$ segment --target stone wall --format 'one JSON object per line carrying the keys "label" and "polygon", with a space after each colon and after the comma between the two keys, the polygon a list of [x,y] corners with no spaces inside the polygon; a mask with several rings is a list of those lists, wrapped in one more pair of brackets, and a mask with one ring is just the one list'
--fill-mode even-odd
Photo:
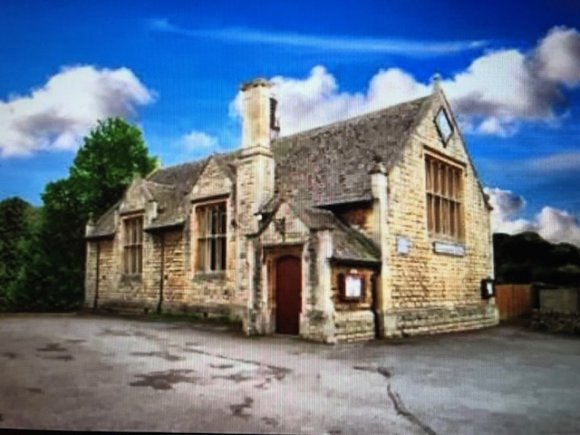
{"label": "stone wall", "polygon": [[[111,282],[110,278],[112,274],[113,266],[113,241],[108,239],[89,241],[87,244],[87,256],[85,274],[85,296],[84,307],[93,309],[95,300],[95,292],[98,291],[98,296],[97,305],[102,298],[106,299],[111,292]],[[98,278],[97,275],[97,260],[99,264],[98,267]]]}
{"label": "stone wall", "polygon": [[580,312],[580,289],[570,288],[547,288],[538,290],[539,296],[539,306],[542,311],[548,311],[566,313]]}
{"label": "stone wall", "polygon": [[121,312],[143,313],[156,311],[159,303],[163,264],[163,296],[162,311],[177,313],[196,312],[212,314],[229,315],[231,310],[231,303],[233,295],[233,279],[227,282],[225,274],[197,275],[189,273],[191,269],[185,260],[183,231],[179,228],[161,233],[144,233],[143,246],[143,273],[137,276],[125,276],[122,271],[122,247],[119,242],[119,235],[113,240],[88,242],[87,277],[87,288],[85,306],[91,307],[94,298],[96,260],[96,244],[100,243],[100,273],[98,306],[100,309]]}
{"label": "stone wall", "polygon": [[398,333],[394,336],[408,336],[452,332],[476,329],[493,326],[498,323],[494,306],[482,303],[478,305],[470,305],[447,307],[440,307],[413,309],[407,309],[395,313]]}
{"label": "stone wall", "polygon": [[[494,308],[482,310],[488,317],[473,316],[461,307],[478,306],[483,303],[480,297],[480,280],[492,275],[492,256],[489,214],[484,197],[456,126],[452,138],[443,146],[433,120],[440,105],[433,104],[412,136],[399,164],[388,175],[388,215],[390,260],[387,266],[390,294],[384,294],[387,310],[393,314],[389,321],[391,330],[410,331],[407,318],[398,313],[420,313],[422,309],[426,319],[445,317],[459,328],[471,328],[495,322]],[[445,240],[429,234],[427,223],[425,156],[427,152],[435,153],[442,159],[449,158],[463,169],[463,187],[462,210],[464,217],[464,239],[456,242],[465,248],[465,254],[458,256],[434,252],[433,242]],[[436,331],[447,327],[436,328],[437,321],[415,319],[417,323],[423,323],[422,332]],[[398,252],[397,245],[399,238],[404,238],[408,243],[408,253]],[[440,104],[446,104],[440,96]]]}
{"label": "stone wall", "polygon": [[552,311],[534,310],[531,317],[529,324],[531,328],[545,331],[580,335],[580,312],[558,312]]}
{"label": "stone wall", "polygon": [[[183,253],[178,252],[179,256],[175,261],[179,261],[183,268],[182,274],[185,278],[184,293],[182,297],[182,304],[189,305],[191,310],[204,305],[220,312],[224,311],[223,305],[231,304],[235,299],[245,301],[248,296],[236,294],[236,264],[237,250],[235,220],[235,200],[230,196],[221,200],[226,202],[227,239],[226,244],[226,271],[207,273],[196,269],[197,261],[197,237],[198,233],[197,212],[197,207],[203,207],[209,202],[199,201],[193,205],[189,218],[188,225],[183,234]],[[185,306],[179,309],[185,310]]]}
{"label": "stone wall", "polygon": [[[335,325],[335,336],[337,341],[346,341],[367,340],[375,338],[375,314],[373,310],[373,284],[375,271],[366,268],[335,265],[332,269],[331,287],[332,291],[332,299],[335,310],[333,318]],[[360,300],[354,301],[347,301],[341,297],[339,289],[338,278],[340,274],[358,274],[364,281],[364,291],[363,296]]]}
{"label": "stone wall", "polygon": [[335,333],[336,340],[340,342],[347,342],[371,340],[375,338],[375,316],[373,312],[369,310],[364,310],[360,311],[338,311],[334,313]]}
{"label": "stone wall", "polygon": [[373,209],[371,204],[366,206],[358,206],[350,209],[337,211],[336,213],[338,217],[352,227],[362,232],[363,234],[371,239],[373,238],[373,217],[372,215]]}

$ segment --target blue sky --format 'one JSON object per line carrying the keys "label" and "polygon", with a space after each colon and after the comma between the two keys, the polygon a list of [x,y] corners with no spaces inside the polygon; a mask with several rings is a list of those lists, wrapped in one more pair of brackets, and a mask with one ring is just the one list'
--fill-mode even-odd
{"label": "blue sky", "polygon": [[[4,1],[0,8],[0,198],[18,195],[38,206],[45,183],[66,176],[81,137],[98,117],[115,114],[127,116],[142,128],[150,151],[168,165],[238,146],[240,129],[234,102],[241,82],[259,76],[275,78],[280,99],[292,100],[294,105],[281,103],[281,123],[287,132],[370,110],[426,93],[435,72],[442,75],[442,84],[464,126],[465,137],[484,185],[489,187],[497,208],[501,208],[498,225],[505,223],[520,228],[541,228],[543,209],[557,210],[574,229],[580,214],[580,182],[580,5],[577,1],[480,2],[375,1],[331,2],[251,2],[233,5],[229,2],[151,1],[144,2]],[[306,111],[313,122],[304,124],[299,115]]]}

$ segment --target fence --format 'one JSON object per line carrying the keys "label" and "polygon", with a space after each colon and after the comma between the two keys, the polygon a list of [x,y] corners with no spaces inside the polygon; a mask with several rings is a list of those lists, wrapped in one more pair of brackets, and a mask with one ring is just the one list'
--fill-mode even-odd
{"label": "fence", "polygon": [[496,302],[500,315],[500,320],[507,320],[516,318],[532,313],[532,295],[531,286],[526,284],[503,284],[496,286]]}

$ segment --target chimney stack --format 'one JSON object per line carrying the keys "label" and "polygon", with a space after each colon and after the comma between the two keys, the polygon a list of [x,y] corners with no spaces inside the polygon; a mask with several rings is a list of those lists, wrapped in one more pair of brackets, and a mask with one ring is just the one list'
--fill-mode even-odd
{"label": "chimney stack", "polygon": [[255,147],[269,148],[270,144],[270,140],[274,138],[279,130],[276,114],[277,101],[272,97],[271,90],[272,84],[267,80],[263,78],[258,78],[242,84],[241,89],[243,94],[242,113],[243,118],[242,147],[244,149]]}

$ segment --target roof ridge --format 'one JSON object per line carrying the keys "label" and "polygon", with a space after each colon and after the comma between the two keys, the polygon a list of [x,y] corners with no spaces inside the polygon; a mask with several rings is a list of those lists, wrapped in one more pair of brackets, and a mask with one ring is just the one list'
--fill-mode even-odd
{"label": "roof ridge", "polygon": [[160,171],[163,171],[173,169],[190,165],[204,163],[204,161],[209,160],[215,157],[219,158],[223,158],[227,156],[233,155],[239,152],[239,149],[235,149],[229,151],[218,153],[214,152],[208,155],[206,155],[195,160],[190,160],[177,164],[158,168],[148,175],[145,179],[149,181],[151,177]]}
{"label": "roof ridge", "polygon": [[405,105],[414,104],[422,100],[429,100],[434,94],[430,94],[423,97],[416,98],[412,100],[405,101],[389,106],[367,112],[347,118],[326,124],[279,137],[272,141],[272,143],[303,135],[308,135],[318,131],[322,131],[329,128],[347,124],[349,123],[363,118],[381,115],[391,110],[393,110]]}
{"label": "roof ridge", "polygon": [[144,182],[152,185],[155,187],[163,188],[164,189],[173,189],[174,185],[174,184],[161,183],[156,181],[154,181],[147,179],[143,179]]}
{"label": "roof ridge", "polygon": [[172,169],[174,169],[187,166],[187,165],[198,164],[209,158],[211,156],[207,156],[196,160],[192,160],[177,164],[158,168],[149,174],[145,179],[145,180],[150,181],[150,178],[162,171],[166,171]]}

